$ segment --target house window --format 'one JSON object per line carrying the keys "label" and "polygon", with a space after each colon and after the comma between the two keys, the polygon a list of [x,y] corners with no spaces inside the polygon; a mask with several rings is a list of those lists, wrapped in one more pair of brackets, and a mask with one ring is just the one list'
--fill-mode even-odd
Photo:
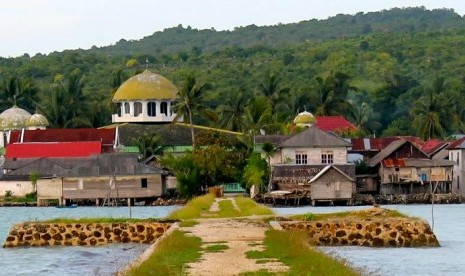
{"label": "house window", "polygon": [[125,102],[124,105],[124,112],[125,114],[129,114],[130,112],[130,104],[127,102]]}
{"label": "house window", "polygon": [[161,113],[166,115],[167,117],[168,113],[168,106],[167,102],[161,102],[160,111]]}
{"label": "house window", "polygon": [[156,103],[154,102],[148,102],[147,105],[148,114],[147,115],[151,117],[155,117],[156,115]]}
{"label": "house window", "polygon": [[297,164],[307,164],[307,154],[303,153],[296,153],[295,157],[296,163]]}
{"label": "house window", "polygon": [[460,166],[460,162],[459,153],[457,153],[456,162],[457,162],[457,166],[461,167]]}
{"label": "house window", "polygon": [[135,117],[139,116],[142,112],[142,103],[140,102],[135,102],[134,105],[134,115]]}
{"label": "house window", "polygon": [[333,164],[334,162],[333,155],[333,151],[322,151],[321,154],[321,163],[324,164]]}
{"label": "house window", "polygon": [[141,188],[147,188],[148,183],[146,178],[142,178],[141,181]]}

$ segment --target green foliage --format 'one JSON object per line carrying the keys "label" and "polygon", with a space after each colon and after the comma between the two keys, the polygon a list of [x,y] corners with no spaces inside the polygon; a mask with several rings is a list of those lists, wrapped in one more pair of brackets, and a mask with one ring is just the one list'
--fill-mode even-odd
{"label": "green foliage", "polygon": [[244,169],[244,173],[242,179],[244,180],[242,181],[246,186],[246,188],[249,189],[254,186],[260,190],[264,190],[269,179],[269,167],[266,161],[262,158],[260,153],[254,152],[250,156],[247,160],[247,164]]}
{"label": "green foliage", "polygon": [[139,266],[131,270],[127,275],[183,275],[185,272],[185,264],[188,263],[194,262],[200,259],[202,248],[201,249],[202,242],[200,238],[186,235],[185,233],[176,230],[172,234],[168,236],[159,243],[154,252],[148,259]]}
{"label": "green foliage", "polygon": [[165,147],[162,145],[161,138],[160,136],[156,134],[152,134],[144,133],[144,134],[136,138],[132,139],[131,145],[139,147],[139,151],[142,156],[143,161],[144,160],[154,155],[157,156],[162,154]]}
{"label": "green foliage", "polygon": [[186,197],[190,197],[196,193],[200,192],[202,183],[201,178],[201,168],[197,166],[194,160],[193,152],[187,152],[181,156],[177,157],[171,156],[167,156],[160,161],[165,166],[169,167],[173,171],[176,176],[177,180],[177,189],[181,196]]}
{"label": "green foliage", "polygon": [[5,193],[5,198],[9,198],[13,196],[13,192],[10,190],[6,190]]}
{"label": "green foliage", "polygon": [[309,214],[304,214],[303,216],[303,220],[307,221],[311,221],[315,220],[315,217],[313,213],[307,213]]}

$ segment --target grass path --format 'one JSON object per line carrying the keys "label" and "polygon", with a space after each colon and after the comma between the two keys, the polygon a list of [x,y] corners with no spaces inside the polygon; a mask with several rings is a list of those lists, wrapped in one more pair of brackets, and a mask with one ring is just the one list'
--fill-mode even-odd
{"label": "grass path", "polygon": [[[181,230],[186,231],[189,235],[200,238],[204,244],[203,246],[204,250],[213,245],[223,245],[222,250],[211,252],[207,250],[202,255],[199,261],[192,263],[186,264],[188,275],[239,275],[245,273],[249,273],[263,271],[267,271],[272,273],[286,272],[289,268],[275,259],[269,259],[265,262],[258,262],[255,259],[247,258],[247,252],[254,251],[262,251],[265,233],[270,227],[265,223],[260,221],[243,218],[241,219],[223,219],[204,219],[198,220],[198,224],[188,227],[182,227]],[[216,199],[208,211],[209,216],[213,213],[220,212],[220,207],[224,201],[231,201],[232,205],[237,212],[241,211],[233,198],[227,198],[225,199]]]}

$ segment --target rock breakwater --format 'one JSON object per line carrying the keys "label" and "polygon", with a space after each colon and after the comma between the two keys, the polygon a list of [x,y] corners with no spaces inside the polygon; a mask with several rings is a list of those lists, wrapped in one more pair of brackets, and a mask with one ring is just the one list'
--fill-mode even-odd
{"label": "rock breakwater", "polygon": [[24,223],[14,225],[10,231],[3,246],[4,247],[35,246],[51,246],[55,245],[76,246],[91,246],[102,245],[112,243],[127,243],[132,242],[149,244],[154,242],[168,230],[173,223],[168,222],[139,222],[135,223]]}

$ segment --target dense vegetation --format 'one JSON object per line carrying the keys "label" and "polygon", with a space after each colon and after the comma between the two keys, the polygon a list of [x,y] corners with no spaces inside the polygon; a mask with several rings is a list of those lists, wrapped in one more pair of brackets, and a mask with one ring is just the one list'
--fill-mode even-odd
{"label": "dense vegetation", "polygon": [[[210,87],[195,101],[198,107],[193,114],[193,122],[240,131],[258,131],[262,128],[270,133],[289,131],[286,125],[300,111],[307,110],[320,115],[342,114],[365,132],[356,134],[397,135],[418,135],[423,138],[446,137],[450,134],[464,131],[465,53],[465,20],[451,10],[444,9],[429,11],[421,7],[400,9],[353,15],[340,15],[324,20],[313,20],[292,24],[262,27],[250,26],[237,28],[233,31],[197,30],[180,26],[155,33],[138,41],[121,41],[112,46],[87,50],[70,50],[31,57],[27,54],[16,58],[0,58],[0,106],[3,110],[15,103],[33,112],[37,108],[48,117],[54,127],[66,127],[101,126],[109,123],[113,107],[110,100],[113,92],[128,77],[143,70],[145,66],[167,77],[180,87],[197,82]],[[217,116],[200,116],[207,107]]]}

